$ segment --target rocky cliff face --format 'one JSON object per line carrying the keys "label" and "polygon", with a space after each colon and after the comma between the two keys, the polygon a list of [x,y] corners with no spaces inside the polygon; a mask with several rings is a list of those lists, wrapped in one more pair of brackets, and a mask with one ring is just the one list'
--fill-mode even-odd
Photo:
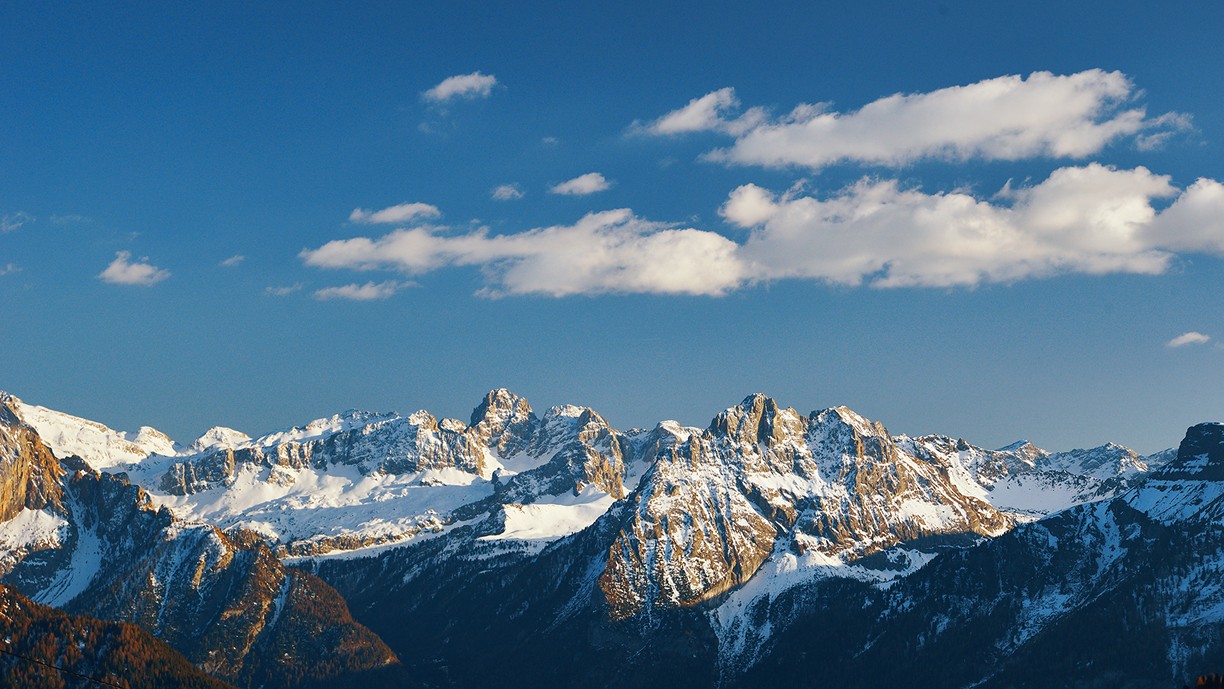
{"label": "rocky cliff face", "polygon": [[661,452],[631,499],[634,509],[611,548],[600,584],[613,615],[624,618],[652,606],[686,606],[713,598],[747,581],[774,552],[818,555],[828,562],[847,563],[907,541],[934,535],[968,533],[996,536],[1011,527],[1011,521],[982,499],[962,492],[943,467],[902,453],[882,425],[868,421],[844,408],[819,411],[805,417],[762,395],[754,395],[717,416],[701,436],[691,436]]}
{"label": "rocky cliff face", "polygon": [[[1224,460],[1224,425],[1205,424],[1189,428],[1176,458],[1145,481],[1113,498],[1074,507],[970,548],[951,551],[883,591],[863,589],[848,594],[855,604],[842,606],[818,585],[775,604],[769,619],[789,619],[789,633],[774,636],[761,661],[735,684],[756,687],[761,682],[797,681],[808,674],[808,663],[820,657],[831,670],[830,683],[851,683],[867,672],[883,685],[902,682],[917,687],[956,686],[1008,687],[1173,686],[1224,661],[1224,475],[1216,472]],[[821,630],[832,628],[859,630],[847,640]]]}
{"label": "rocky cliff face", "polygon": [[33,430],[21,423],[14,409],[0,398],[0,522],[11,520],[25,510],[38,511],[45,509],[55,513],[62,513],[62,491],[59,486],[62,470],[52,454],[42,443],[36,441],[36,435]]}
{"label": "rocky cliff face", "polygon": [[[10,413],[0,419],[0,468],[22,477],[38,476],[40,482],[26,491],[22,510],[53,511],[59,520],[43,548],[7,551],[9,562],[2,580],[37,601],[104,619],[134,623],[166,641],[211,675],[246,685],[283,686],[278,664],[295,668],[299,678],[320,679],[346,671],[381,667],[397,660],[377,637],[345,615],[343,601],[330,587],[307,574],[286,569],[259,538],[242,531],[223,533],[213,525],[181,523],[165,508],[157,509],[142,489],[117,476],[96,473],[78,458],[57,462],[35,432]],[[290,646],[279,642],[291,627],[314,626],[321,635]],[[269,647],[286,648],[278,659],[265,659]],[[0,525],[4,529],[21,515]]]}

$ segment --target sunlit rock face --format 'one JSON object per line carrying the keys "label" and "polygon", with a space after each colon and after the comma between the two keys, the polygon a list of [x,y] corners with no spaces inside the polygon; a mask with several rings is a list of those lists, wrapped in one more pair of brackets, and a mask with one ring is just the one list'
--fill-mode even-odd
{"label": "sunlit rock face", "polygon": [[[394,654],[374,634],[351,619],[342,598],[328,585],[310,575],[285,568],[258,536],[242,530],[223,532],[214,525],[178,521],[168,509],[157,508],[144,490],[119,476],[96,472],[76,456],[60,461],[10,407],[0,406],[0,490],[4,493],[5,518],[0,521],[0,578],[35,601],[108,620],[135,623],[171,645],[204,671],[232,682],[282,687],[285,677],[323,678],[343,672],[380,667],[397,661]],[[318,634],[285,644],[286,635],[297,636],[305,628]],[[273,645],[280,650],[275,658],[266,655]]]}
{"label": "sunlit rock face", "polygon": [[965,533],[996,535],[1011,527],[1011,520],[982,499],[962,493],[939,464],[923,461],[901,452],[882,425],[870,422],[842,407],[803,416],[758,393],[718,415],[703,434],[655,451],[658,459],[630,498],[634,509],[609,551],[607,567],[599,582],[613,617],[629,617],[650,606],[689,606],[715,597],[749,580],[779,545],[802,554],[811,548],[830,560],[848,562],[908,540],[936,534]]}

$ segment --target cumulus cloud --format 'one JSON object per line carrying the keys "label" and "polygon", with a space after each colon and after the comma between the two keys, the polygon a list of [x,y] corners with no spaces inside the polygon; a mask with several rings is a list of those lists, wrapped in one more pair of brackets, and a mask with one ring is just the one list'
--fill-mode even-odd
{"label": "cumulus cloud", "polygon": [[391,269],[418,275],[449,265],[481,266],[489,284],[481,293],[486,296],[537,294],[553,296],[609,293],[721,294],[736,287],[746,279],[736,255],[735,243],[715,233],[675,227],[638,218],[626,209],[587,214],[575,224],[539,228],[517,234],[491,235],[485,230],[445,237],[434,228],[424,227],[397,230],[378,239],[358,238],[332,241],[317,249],[301,252],[306,264],[324,268]]}
{"label": "cumulus cloud", "polygon": [[27,213],[20,211],[0,216],[0,234],[5,234],[19,230],[25,225],[34,222],[34,217]]}
{"label": "cumulus cloud", "polygon": [[1211,340],[1210,336],[1204,334],[1196,331],[1190,331],[1173,338],[1166,343],[1166,346],[1170,348],[1177,348],[1189,345],[1194,345],[1205,344]]}
{"label": "cumulus cloud", "polygon": [[170,271],[159,268],[149,263],[147,256],[135,261],[131,261],[131,253],[127,251],[119,251],[112,262],[97,277],[103,281],[112,284],[147,286],[151,286],[166,279],[171,275]]}
{"label": "cumulus cloud", "polygon": [[522,198],[524,194],[517,184],[503,184],[494,188],[491,194],[492,199],[504,201],[511,200],[516,200]]}
{"label": "cumulus cloud", "polygon": [[405,223],[424,218],[436,218],[441,216],[441,212],[437,207],[424,203],[415,202],[399,204],[377,211],[359,208],[354,209],[349,217],[349,222],[363,224],[380,224]]}
{"label": "cumulus cloud", "polygon": [[825,104],[801,104],[786,115],[771,119],[755,108],[735,117],[739,102],[729,87],[705,95],[641,128],[646,132],[661,135],[697,131],[718,131],[735,137],[734,145],[707,153],[707,159],[737,164],[773,167],[798,166],[819,169],[843,161],[897,167],[922,159],[967,160],[1014,160],[1040,157],[1083,158],[1120,139],[1132,136],[1139,148],[1159,147],[1171,133],[1189,127],[1189,117],[1174,112],[1149,119],[1145,109],[1134,102],[1141,94],[1125,74],[1094,69],[1066,75],[1038,71],[1026,76],[1010,75],[918,94],[897,94],[881,98],[851,112],[834,112]]}
{"label": "cumulus cloud", "polygon": [[611,187],[611,182],[598,172],[590,172],[555,185],[549,188],[550,193],[562,195],[586,195],[606,190]]}
{"label": "cumulus cloud", "polygon": [[455,99],[470,99],[485,98],[489,96],[497,81],[493,75],[487,75],[477,71],[469,74],[450,76],[422,94],[426,100],[436,103],[445,103]]}
{"label": "cumulus cloud", "polygon": [[223,267],[235,267],[239,265],[244,261],[246,257],[240,254],[236,254],[221,261],[219,265]]}
{"label": "cumulus cloud", "polygon": [[1203,178],[1183,190],[1145,168],[1122,170],[1095,165],[1061,168],[1036,185],[1016,188],[1009,185],[989,199],[963,192],[927,192],[902,186],[898,181],[866,178],[824,198],[805,194],[799,186],[779,194],[749,183],[734,190],[719,211],[728,223],[747,231],[738,242],[714,232],[648,221],[626,209],[589,214],[573,225],[545,227],[514,234],[490,235],[486,229],[452,236],[435,227],[402,228],[378,238],[362,237],[333,241],[300,255],[309,266],[334,269],[391,270],[417,275],[447,266],[480,266],[486,277],[485,295],[636,293],[719,295],[755,283],[797,278],[847,286],[898,287],[968,287],[1073,273],[1097,275],[1111,273],[1162,274],[1181,253],[1224,254],[1224,184]]}
{"label": "cumulus cloud", "polygon": [[271,296],[282,297],[295,293],[303,289],[303,284],[299,282],[288,286],[270,286],[265,288],[265,293]]}
{"label": "cumulus cloud", "polygon": [[314,298],[321,301],[339,299],[355,301],[370,301],[387,299],[393,295],[402,288],[412,284],[392,280],[378,283],[370,282],[361,285],[353,284],[323,288],[314,292]]}
{"label": "cumulus cloud", "polygon": [[[740,253],[744,260],[755,266],[754,274],[766,279],[806,278],[847,285],[948,287],[1012,281],[1068,273],[1123,273],[1156,274],[1166,271],[1178,250],[1224,254],[1224,190],[1218,182],[1203,179],[1181,192],[1167,178],[1141,167],[1122,171],[1096,164],[1060,169],[1036,186],[1004,190],[1001,204],[982,200],[963,192],[930,194],[902,187],[894,180],[864,180],[825,200],[791,193],[778,196],[752,184],[734,190],[720,212],[729,222],[752,230]],[[1152,202],[1175,197],[1171,206],[1158,213]]]}

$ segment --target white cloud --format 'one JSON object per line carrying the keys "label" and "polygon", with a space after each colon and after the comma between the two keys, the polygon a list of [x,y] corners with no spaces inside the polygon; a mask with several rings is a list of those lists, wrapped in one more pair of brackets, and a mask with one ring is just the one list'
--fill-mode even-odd
{"label": "white cloud", "polygon": [[1190,331],[1176,337],[1167,342],[1166,347],[1175,348],[1191,345],[1205,344],[1211,340],[1210,336],[1194,331]]}
{"label": "white cloud", "polygon": [[112,262],[97,277],[103,281],[111,284],[151,286],[166,279],[171,275],[170,271],[162,269],[148,263],[148,257],[142,258],[135,262],[131,262],[131,253],[127,251],[119,251]]}
{"label": "white cloud", "polygon": [[298,292],[303,288],[303,284],[299,282],[289,286],[270,286],[265,288],[265,293],[271,296],[283,297]]}
{"label": "white cloud", "polygon": [[1141,94],[1124,74],[1094,69],[1069,75],[1035,72],[1026,77],[1011,75],[919,94],[897,94],[872,101],[855,112],[834,112],[825,104],[801,104],[785,116],[769,119],[757,108],[732,118],[739,102],[729,87],[706,95],[642,128],[652,134],[674,134],[691,131],[719,131],[737,138],[731,147],[710,152],[706,158],[731,163],[772,167],[799,166],[817,169],[843,161],[897,167],[922,159],[969,160],[1017,160],[1041,156],[1079,158],[1096,153],[1110,143],[1131,136],[1139,148],[1159,147],[1172,132],[1190,127],[1188,116],[1172,113],[1149,119],[1143,107],[1132,105]]}
{"label": "white cloud", "polygon": [[435,206],[424,203],[415,202],[399,204],[377,211],[359,208],[354,209],[348,218],[350,222],[363,224],[386,223],[407,223],[422,218],[436,218],[441,216],[440,210]]}
{"label": "white cloud", "polygon": [[445,79],[437,85],[424,92],[423,96],[426,100],[437,103],[444,103],[457,98],[471,99],[488,97],[498,80],[492,75],[487,75],[477,71],[469,74],[451,76]]}
{"label": "white cloud", "polygon": [[6,263],[8,264],[0,265],[0,276],[4,276],[15,273],[21,271],[21,268],[15,264],[11,263]]}
{"label": "white cloud", "polygon": [[625,209],[587,214],[574,225],[539,228],[516,234],[492,236],[483,230],[455,236],[441,236],[432,228],[401,229],[377,239],[359,238],[333,241],[315,250],[301,252],[306,264],[322,268],[392,269],[416,275],[450,265],[481,266],[490,285],[481,293],[487,296],[541,294],[553,296],[610,293],[722,294],[744,282],[741,263],[735,258],[736,244],[718,234],[641,220]]}
{"label": "white cloud", "polygon": [[[901,188],[895,180],[864,180],[823,200],[790,192],[778,196],[750,184],[733,191],[721,212],[728,221],[752,230],[740,253],[759,279],[803,278],[848,285],[949,287],[1013,281],[1065,273],[1119,273],[1158,274],[1166,271],[1177,250],[1224,254],[1224,186],[1203,179],[1180,194],[1167,178],[1144,169],[1118,170],[1096,164],[1057,170],[1035,187],[1003,190],[1008,205],[981,200],[962,192],[930,194]],[[1153,200],[1177,197],[1164,212],[1155,211]]]}
{"label": "white cloud", "polygon": [[503,184],[494,188],[491,195],[494,200],[514,200],[522,198],[524,194],[517,184]]}
{"label": "white cloud", "polygon": [[338,299],[357,301],[369,301],[386,299],[392,296],[402,288],[412,284],[393,280],[379,283],[369,282],[362,285],[354,284],[324,288],[314,292],[314,298],[322,301]]}
{"label": "white cloud", "polygon": [[404,228],[377,238],[361,237],[333,241],[300,255],[309,266],[334,269],[393,270],[416,275],[449,266],[479,266],[486,274],[486,295],[636,293],[719,295],[750,284],[785,279],[801,279],[841,285],[881,287],[970,287],[1066,274],[1163,274],[1179,254],[1198,252],[1224,256],[1224,185],[1205,178],[1182,190],[1144,168],[1121,170],[1095,165],[1061,168],[1031,187],[1006,187],[990,201],[964,192],[928,192],[904,188],[895,180],[865,179],[823,199],[804,193],[799,185],[779,195],[752,184],[733,190],[719,212],[727,221],[748,231],[742,240],[734,241],[714,232],[648,221],[626,209],[589,214],[573,225],[539,228],[515,234],[491,235],[485,230],[446,236],[436,227]]}
{"label": "white cloud", "polygon": [[635,122],[631,129],[633,131],[657,135],[674,135],[702,131],[716,131],[735,136],[740,135],[763,122],[767,114],[762,108],[752,108],[737,117],[728,117],[730,111],[738,109],[740,104],[733,88],[726,87],[692,100],[685,106],[646,124]]}
{"label": "white cloud", "polygon": [[5,234],[19,230],[25,225],[34,222],[35,218],[29,214],[21,211],[17,211],[0,217],[0,234]]}
{"label": "white cloud", "polygon": [[586,195],[606,190],[611,187],[611,183],[601,174],[597,172],[590,172],[553,186],[549,189],[550,193],[562,195]]}
{"label": "white cloud", "polygon": [[221,261],[219,265],[223,267],[236,267],[244,261],[246,257],[240,254],[236,254]]}

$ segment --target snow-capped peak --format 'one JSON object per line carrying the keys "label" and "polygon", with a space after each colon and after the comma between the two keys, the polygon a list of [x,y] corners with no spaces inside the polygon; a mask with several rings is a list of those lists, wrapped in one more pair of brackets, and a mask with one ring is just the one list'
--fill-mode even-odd
{"label": "snow-capped peak", "polygon": [[1137,453],[1119,444],[1111,442],[1104,445],[1088,449],[1077,449],[1064,452],[1049,454],[1046,459],[1047,465],[1051,468],[1063,470],[1070,473],[1102,479],[1131,476],[1148,471],[1148,467]]}
{"label": "snow-capped peak", "polygon": [[200,453],[212,450],[233,449],[251,441],[248,435],[234,429],[220,426],[214,426],[204,433],[189,446],[188,453]]}
{"label": "snow-capped peak", "polygon": [[138,462],[152,455],[175,456],[181,448],[163,433],[151,427],[143,426],[136,432],[116,431],[100,423],[24,402],[11,394],[3,393],[0,402],[13,409],[23,422],[31,426],[57,457],[62,458],[72,455],[86,458],[96,470]]}
{"label": "snow-capped peak", "polygon": [[335,415],[314,420],[303,426],[297,426],[259,437],[254,442],[257,446],[270,447],[289,442],[300,442],[317,439],[343,432],[361,428],[382,421],[386,421],[398,418],[398,414],[371,412],[352,409]]}

